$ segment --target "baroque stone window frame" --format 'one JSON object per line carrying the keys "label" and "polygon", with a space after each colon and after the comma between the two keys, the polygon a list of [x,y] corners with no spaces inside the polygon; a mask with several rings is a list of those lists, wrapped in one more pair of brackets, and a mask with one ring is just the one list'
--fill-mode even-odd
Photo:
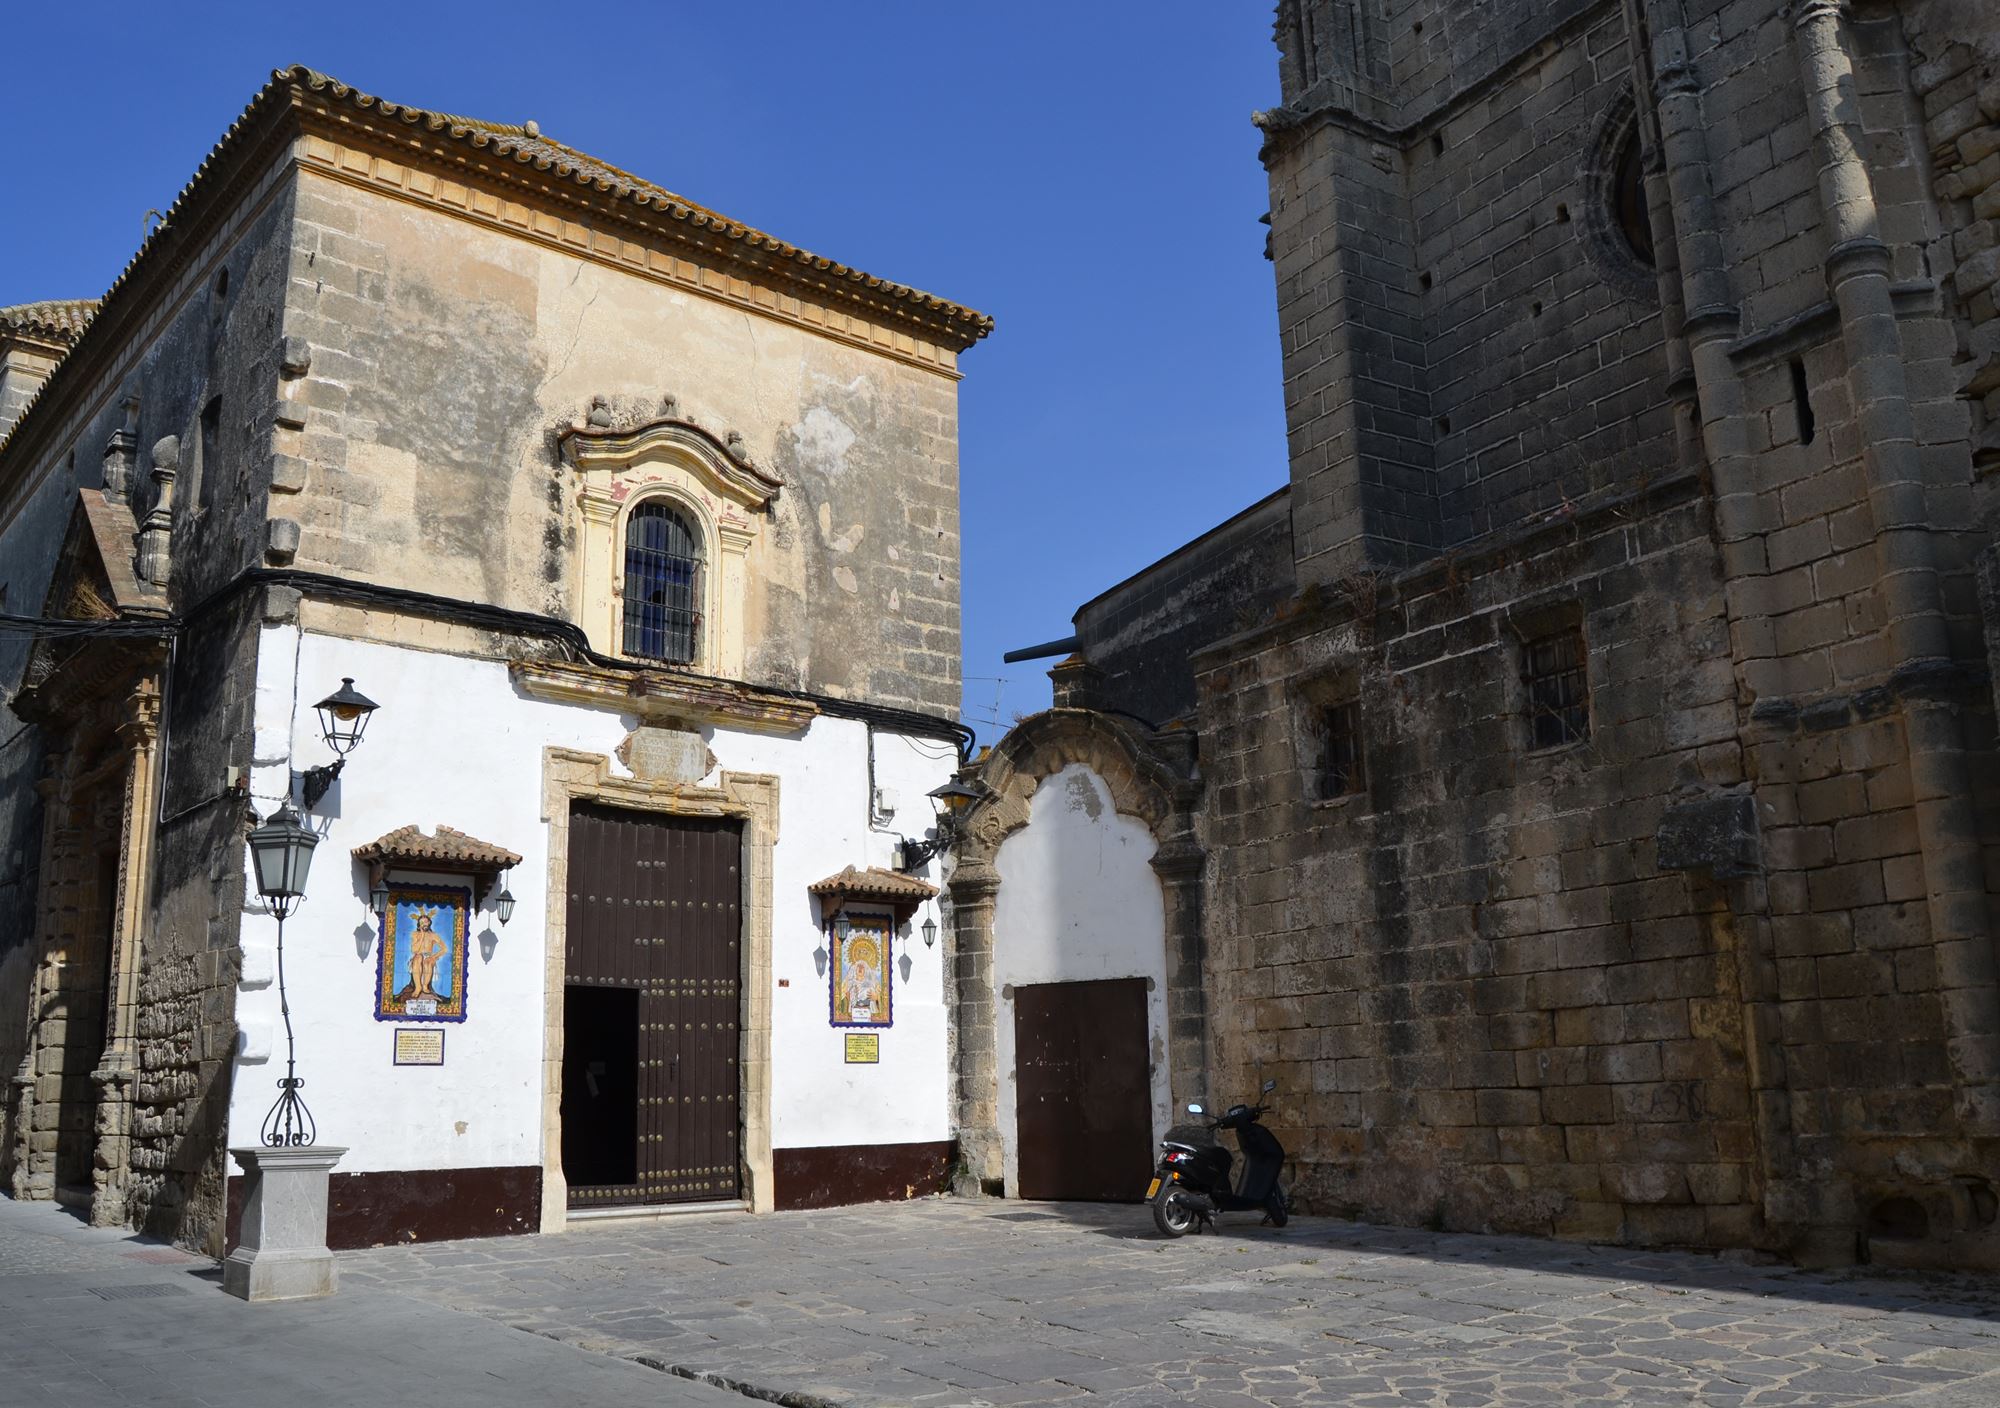
{"label": "baroque stone window frame", "polygon": [[577,476],[577,505],[581,520],[580,568],[574,584],[575,618],[598,653],[623,659],[646,660],[624,650],[624,557],[629,516],[642,503],[661,500],[688,515],[702,536],[706,560],[701,589],[703,618],[694,660],[674,667],[726,678],[740,677],[749,644],[747,610],[753,557],[763,539],[769,508],[783,481],[753,465],[741,452],[739,437],[723,442],[690,420],[667,416],[624,430],[601,422],[608,419],[600,406],[589,423],[571,426],[561,437],[563,454]]}
{"label": "baroque stone window frame", "polygon": [[662,815],[738,819],[743,823],[739,1106],[742,1116],[740,1163],[744,1200],[754,1214],[774,1210],[771,1053],[773,937],[773,867],[779,820],[779,780],[774,775],[724,772],[714,788],[612,775],[609,757],[550,746],[544,750],[542,815],[548,834],[542,1105],[542,1233],[562,1232],[569,1225],[568,1190],[561,1159],[561,1112],[570,812],[574,803],[585,802]]}

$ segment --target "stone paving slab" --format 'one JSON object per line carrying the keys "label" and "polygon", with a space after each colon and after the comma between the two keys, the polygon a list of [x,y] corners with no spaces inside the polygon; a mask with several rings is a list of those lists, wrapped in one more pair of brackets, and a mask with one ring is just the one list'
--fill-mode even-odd
{"label": "stone paving slab", "polygon": [[342,1253],[343,1291],[371,1287],[481,1316],[576,1346],[807,1408],[980,1408],[1049,1402],[1121,1408],[1187,1403],[1219,1408],[1336,1404],[1352,1408],[1499,1408],[1503,1405],[1719,1405],[1730,1408],[1895,1404],[1915,1408],[2000,1408],[2000,1286],[1993,1278],[1809,1272],[1702,1257],[1377,1227],[1301,1217],[1283,1231],[1230,1224],[1221,1235],[1160,1240],[1144,1207],[935,1200],[824,1211],[595,1223],[561,1234]]}
{"label": "stone paving slab", "polygon": [[58,1206],[0,1198],[0,1408],[123,1408],[127,1405],[192,1408],[344,1408],[359,1404],[420,1408],[498,1408],[502,1405],[561,1405],[565,1408],[625,1408],[638,1403],[679,1408],[741,1408],[743,1397],[616,1357],[606,1357],[380,1288],[343,1287],[331,1300],[250,1305],[222,1292],[217,1264],[129,1234],[90,1228]]}

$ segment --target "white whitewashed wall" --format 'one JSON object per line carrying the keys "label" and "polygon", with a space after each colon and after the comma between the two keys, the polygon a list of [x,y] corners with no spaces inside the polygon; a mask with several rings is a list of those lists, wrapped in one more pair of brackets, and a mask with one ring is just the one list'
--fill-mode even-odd
{"label": "white whitewashed wall", "polygon": [[[274,809],[289,773],[330,761],[311,705],[349,676],[380,708],[338,782],[315,811],[322,838],[305,898],[285,927],[286,966],[304,1090],[324,1144],[349,1146],[341,1172],[540,1164],[547,828],[541,818],[543,749],[552,745],[612,756],[633,724],[627,715],[522,696],[502,664],[284,628],[266,628],[260,651],[253,792],[260,815]],[[703,730],[722,770],[777,775],[781,815],[774,859],[773,1147],[942,1141],[950,1137],[942,946],[925,948],[919,926],[937,910],[931,901],[909,925],[910,979],[894,976],[894,1026],[881,1031],[880,1065],[843,1065],[843,1032],[829,1025],[827,981],[815,971],[816,911],[806,886],[848,865],[892,865],[895,828],[921,835],[932,812],[924,793],[950,779],[956,756],[947,741],[876,734],[876,781],[897,798],[899,813],[889,827],[870,826],[867,724],[823,716],[798,736]],[[349,851],[412,822],[430,832],[445,824],[523,855],[508,881],[518,907],[504,928],[487,909],[474,918],[465,1022],[447,1024],[442,1067],[393,1066],[393,1023],[373,1019],[377,924],[367,905],[368,876]],[[243,928],[246,979],[236,1003],[243,1035],[232,1094],[229,1144],[252,1144],[283,1072],[284,1042],[271,960],[277,926],[252,895]],[[477,940],[490,930],[490,958]]]}
{"label": "white whitewashed wall", "polygon": [[1170,1074],[1166,1057],[1166,968],[1163,893],[1150,861],[1158,846],[1143,822],[1117,813],[1105,781],[1086,765],[1073,764],[1043,780],[1031,801],[1029,823],[1003,841],[995,862],[1001,879],[994,910],[993,962],[999,1122],[1005,1182],[1010,1189],[1017,1185],[1018,1162],[1014,1011],[1007,988],[1027,984],[1119,978],[1151,978],[1147,1009],[1154,1133],[1161,1138],[1170,1122]]}

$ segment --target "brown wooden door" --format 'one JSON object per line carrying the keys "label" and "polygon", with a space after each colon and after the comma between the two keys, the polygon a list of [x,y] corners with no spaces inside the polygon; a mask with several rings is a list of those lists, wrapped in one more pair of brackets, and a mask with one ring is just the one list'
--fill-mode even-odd
{"label": "brown wooden door", "polygon": [[578,805],[571,813],[567,909],[562,1151],[571,1207],[734,1199],[739,1196],[741,849],[739,825],[719,820],[670,818]]}
{"label": "brown wooden door", "polygon": [[1016,986],[1014,995],[1019,1195],[1026,1198],[1103,1201],[1141,1200],[1153,1163],[1146,987],[1144,979],[1119,979]]}

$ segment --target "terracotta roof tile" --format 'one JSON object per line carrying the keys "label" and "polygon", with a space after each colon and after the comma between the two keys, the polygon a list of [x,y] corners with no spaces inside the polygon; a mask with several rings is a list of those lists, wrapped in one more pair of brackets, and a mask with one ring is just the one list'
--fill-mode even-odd
{"label": "terracotta roof tile", "polygon": [[406,825],[353,850],[352,857],[363,862],[381,861],[403,863],[437,862],[452,866],[504,869],[520,864],[522,857],[502,847],[479,840],[447,826],[438,826],[436,836],[427,836],[418,825]]}
{"label": "terracotta roof tile", "polygon": [[97,311],[98,299],[70,299],[66,300],[47,300],[0,308],[0,332],[15,332],[59,343],[66,347],[73,345]]}
{"label": "terracotta roof tile", "polygon": [[917,877],[877,867],[859,869],[850,865],[839,872],[809,886],[809,893],[816,895],[846,895],[862,899],[876,899],[899,902],[917,902],[937,896],[937,887]]}

